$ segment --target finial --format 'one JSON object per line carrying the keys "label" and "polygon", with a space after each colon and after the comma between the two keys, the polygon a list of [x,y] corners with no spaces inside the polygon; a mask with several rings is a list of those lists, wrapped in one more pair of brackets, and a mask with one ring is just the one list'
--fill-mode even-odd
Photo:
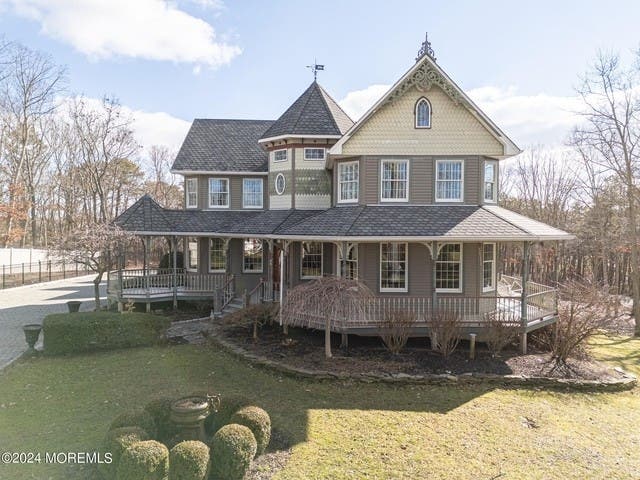
{"label": "finial", "polygon": [[314,58],[314,64],[310,65],[307,65],[306,68],[308,68],[312,70],[314,77],[314,81],[316,81],[317,77],[317,72],[320,71],[324,71],[324,69],[325,65],[323,65],[317,64],[317,62]]}
{"label": "finial", "polygon": [[416,62],[422,58],[423,56],[428,55],[432,60],[436,61],[436,59],[433,48],[431,46],[431,42],[429,42],[428,37],[428,33],[425,33],[425,40],[422,44],[420,50],[419,48],[418,54],[416,58]]}

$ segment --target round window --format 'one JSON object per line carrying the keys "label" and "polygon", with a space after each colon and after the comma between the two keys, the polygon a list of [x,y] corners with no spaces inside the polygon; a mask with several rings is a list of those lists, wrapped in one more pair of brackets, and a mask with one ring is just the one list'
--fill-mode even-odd
{"label": "round window", "polygon": [[284,193],[286,184],[285,177],[283,173],[280,173],[276,176],[275,181],[275,190],[278,195],[282,195]]}

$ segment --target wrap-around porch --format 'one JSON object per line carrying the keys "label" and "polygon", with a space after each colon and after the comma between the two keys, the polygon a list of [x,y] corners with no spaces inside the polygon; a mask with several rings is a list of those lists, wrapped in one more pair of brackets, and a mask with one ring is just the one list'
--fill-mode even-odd
{"label": "wrap-around porch", "polygon": [[[452,242],[402,243],[403,247],[385,248],[394,243],[312,242],[266,239],[220,238],[213,237],[181,238],[172,238],[172,253],[175,257],[180,244],[184,249],[184,266],[174,261],[171,268],[160,269],[150,267],[147,259],[142,269],[120,269],[108,273],[108,293],[110,298],[120,304],[130,301],[150,304],[163,301],[194,300],[210,302],[213,315],[221,315],[231,302],[240,302],[244,305],[265,302],[286,302],[287,291],[300,283],[327,275],[337,275],[360,279],[375,293],[375,297],[365,300],[348,317],[332,323],[332,331],[348,334],[376,335],[390,312],[404,310],[412,312],[417,319],[412,331],[413,336],[428,336],[429,319],[437,311],[454,312],[461,317],[465,334],[476,333],[481,337],[483,327],[491,318],[516,327],[523,334],[554,322],[557,316],[557,291],[552,287],[529,281],[527,277],[528,265],[523,265],[522,276],[517,277],[497,274],[498,250],[495,243],[454,243],[458,248],[442,248]],[[315,311],[300,312],[300,325],[315,329],[326,328],[321,304]],[[529,242],[522,242],[522,263],[528,263]]]}

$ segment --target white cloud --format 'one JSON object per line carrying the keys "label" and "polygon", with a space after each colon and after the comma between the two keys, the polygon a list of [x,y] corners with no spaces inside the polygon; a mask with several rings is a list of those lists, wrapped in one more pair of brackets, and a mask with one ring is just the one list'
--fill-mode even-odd
{"label": "white cloud", "polygon": [[381,98],[384,93],[390,88],[391,85],[375,84],[363,89],[350,92],[341,100],[338,103],[353,120],[357,121],[377,100]]}
{"label": "white cloud", "polygon": [[[467,92],[474,102],[509,136],[522,147],[536,144],[563,145],[573,126],[580,121],[575,112],[581,108],[581,100],[575,96],[555,96],[542,93],[531,95],[519,95],[515,87],[502,88],[487,86],[474,89]],[[389,89],[391,85],[372,85],[364,89],[350,92],[339,102],[342,108],[354,119],[358,119]]]}
{"label": "white cloud", "polygon": [[[239,47],[217,39],[215,30],[210,24],[179,9],[174,3],[158,0],[0,0],[0,6],[9,6],[14,13],[40,23],[42,33],[70,45],[78,51],[94,59],[108,58],[117,56],[200,64],[215,68],[228,63],[242,51]],[[197,0],[197,3],[211,8],[222,3],[214,0]]]}

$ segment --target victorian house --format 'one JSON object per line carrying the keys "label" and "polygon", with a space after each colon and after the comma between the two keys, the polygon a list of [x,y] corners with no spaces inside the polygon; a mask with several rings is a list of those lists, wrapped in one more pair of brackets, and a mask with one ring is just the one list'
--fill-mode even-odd
{"label": "victorian house", "polygon": [[[195,119],[175,160],[172,171],[184,177],[184,210],[167,210],[145,195],[117,219],[119,226],[147,239],[158,235],[170,239],[172,252],[184,251],[184,264],[161,270],[145,264],[145,269],[110,272],[109,295],[115,302],[146,302],[188,299],[209,299],[217,314],[238,300],[286,302],[287,292],[300,283],[332,274],[358,279],[376,293],[364,315],[346,319],[333,327],[338,333],[376,335],[384,310],[409,308],[419,314],[414,335],[428,335],[429,316],[438,309],[455,310],[464,320],[467,332],[482,333],[483,324],[491,315],[518,323],[524,350],[527,332],[556,321],[556,290],[527,280],[529,247],[534,242],[571,240],[571,235],[498,206],[499,163],[521,151],[439,66],[426,42],[415,62],[381,98],[355,123],[315,80],[277,120]],[[517,278],[500,276],[498,256],[502,244],[515,242],[523,249],[523,275]],[[324,329],[324,321],[309,316],[308,327]]]}

